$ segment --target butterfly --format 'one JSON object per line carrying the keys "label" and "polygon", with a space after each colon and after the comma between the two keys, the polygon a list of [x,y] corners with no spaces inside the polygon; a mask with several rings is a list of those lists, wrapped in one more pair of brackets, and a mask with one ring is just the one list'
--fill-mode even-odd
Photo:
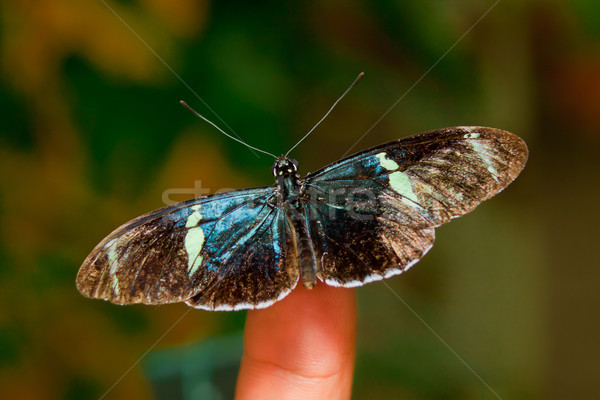
{"label": "butterfly", "polygon": [[117,304],[159,304],[183,302],[192,307],[207,310],[222,311],[265,308],[287,296],[300,281],[307,289],[322,283],[332,286],[355,287],[394,276],[407,270],[422,258],[433,245],[436,227],[467,213],[508,186],[524,168],[529,152],[524,141],[510,132],[486,127],[453,127],[423,133],[376,146],[340,160],[304,177],[299,176],[297,161],[287,156],[278,157],[270,169],[276,181],[273,186],[238,190],[201,197],[165,207],[141,216],[119,227],[98,244],[81,266],[77,278],[77,288],[85,296],[107,300]]}

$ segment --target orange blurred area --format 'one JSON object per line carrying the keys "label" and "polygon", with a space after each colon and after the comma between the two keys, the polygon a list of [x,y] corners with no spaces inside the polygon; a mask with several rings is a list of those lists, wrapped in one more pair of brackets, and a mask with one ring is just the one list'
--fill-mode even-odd
{"label": "orange blurred area", "polygon": [[[200,369],[187,354],[211,354],[202,367],[212,371],[220,365],[213,347],[235,363],[237,336],[243,329],[245,313],[209,313],[177,305],[123,307],[81,297],[74,284],[79,265],[98,242],[121,223],[164,205],[166,191],[179,201],[193,197],[199,187],[211,192],[272,184],[269,159],[231,141],[178,105],[182,98],[222,128],[267,151],[282,155],[308,131],[361,70],[366,77],[292,155],[299,160],[301,174],[314,171],[352,151],[431,129],[460,125],[489,125],[516,133],[528,143],[531,157],[523,173],[506,191],[465,217],[439,229],[435,248],[409,273],[386,281],[402,301],[380,282],[357,289],[359,314],[354,398],[488,399],[529,399],[596,398],[600,393],[597,386],[600,324],[596,316],[600,301],[599,242],[600,120],[600,5],[590,1],[518,2],[465,1],[292,3],[179,1],[51,1],[0,2],[0,398],[79,399],[189,398],[181,387],[194,383],[190,371]],[[163,377],[176,370],[181,381]]]}

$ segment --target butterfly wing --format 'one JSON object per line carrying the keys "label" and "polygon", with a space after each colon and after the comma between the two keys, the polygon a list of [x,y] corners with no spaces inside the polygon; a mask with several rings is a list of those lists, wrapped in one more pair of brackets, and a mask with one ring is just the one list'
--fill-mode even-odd
{"label": "butterfly wing", "polygon": [[422,257],[433,244],[435,227],[470,211],[483,201],[495,195],[513,181],[524,167],[528,154],[526,144],[515,135],[498,129],[479,127],[456,127],[423,133],[372,148],[330,165],[305,178],[307,197],[305,211],[310,233],[320,262],[318,277],[331,285],[352,287],[398,274],[408,269]]}
{"label": "butterfly wing", "polygon": [[283,297],[296,285],[298,277],[293,254],[289,254],[291,236],[285,215],[274,204],[276,197],[274,187],[235,191],[199,198],[169,206],[137,218],[118,228],[101,242],[85,260],[78,274],[77,285],[81,293],[89,297],[99,298],[120,304],[160,304],[184,301],[194,307],[210,310],[224,310],[262,308]]}

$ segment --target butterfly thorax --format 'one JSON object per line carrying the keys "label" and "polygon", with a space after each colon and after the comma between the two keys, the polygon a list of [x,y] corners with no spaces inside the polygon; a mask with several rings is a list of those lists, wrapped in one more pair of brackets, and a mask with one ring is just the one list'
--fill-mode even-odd
{"label": "butterfly thorax", "polygon": [[310,289],[316,284],[317,268],[317,263],[312,241],[307,226],[304,210],[305,206],[303,193],[300,176],[297,171],[298,162],[294,159],[282,156],[273,164],[271,170],[276,179],[276,184],[278,195],[278,202],[284,208],[289,225],[295,240],[297,259],[300,267],[301,277],[304,286]]}
{"label": "butterfly thorax", "polygon": [[276,179],[276,181],[279,193],[283,200],[300,196],[300,178],[297,171],[298,162],[294,159],[282,156],[272,165],[271,169],[272,173]]}

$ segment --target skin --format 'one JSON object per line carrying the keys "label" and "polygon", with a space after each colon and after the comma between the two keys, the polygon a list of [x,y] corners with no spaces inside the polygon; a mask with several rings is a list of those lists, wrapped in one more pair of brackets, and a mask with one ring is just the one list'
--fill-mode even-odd
{"label": "skin", "polygon": [[300,285],[286,298],[270,307],[262,310],[249,311],[247,315],[244,342],[244,353],[238,378],[236,393],[236,400],[255,399],[293,399],[350,399],[355,351],[356,314],[356,302],[354,289],[334,288],[319,282],[313,289],[309,290]]}

